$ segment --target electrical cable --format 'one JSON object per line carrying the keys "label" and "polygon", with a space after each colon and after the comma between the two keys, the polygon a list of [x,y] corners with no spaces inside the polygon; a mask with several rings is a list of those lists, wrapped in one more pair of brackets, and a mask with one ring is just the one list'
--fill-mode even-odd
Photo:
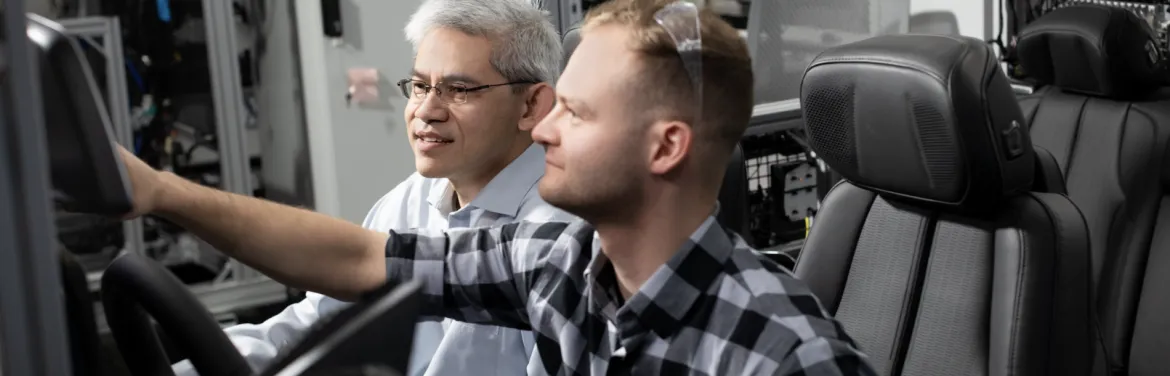
{"label": "electrical cable", "polygon": [[139,90],[144,93],[146,92],[146,86],[144,81],[142,77],[129,59],[126,59],[126,62],[125,62],[127,70],[130,76],[134,81]]}

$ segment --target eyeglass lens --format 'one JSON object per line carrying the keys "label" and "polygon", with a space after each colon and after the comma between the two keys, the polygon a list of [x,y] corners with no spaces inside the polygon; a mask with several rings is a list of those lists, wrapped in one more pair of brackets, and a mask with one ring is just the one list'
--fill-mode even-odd
{"label": "eyeglass lens", "polygon": [[424,82],[416,80],[404,80],[398,85],[402,91],[403,96],[411,100],[424,101],[429,93],[437,91],[440,100],[446,103],[465,103],[468,91],[466,86],[459,84],[447,84],[441,83],[435,86],[432,86]]}

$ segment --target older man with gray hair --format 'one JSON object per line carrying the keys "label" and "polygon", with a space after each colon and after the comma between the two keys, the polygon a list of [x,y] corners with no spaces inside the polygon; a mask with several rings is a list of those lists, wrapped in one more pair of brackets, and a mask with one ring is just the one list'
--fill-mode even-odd
{"label": "older man with gray hair", "polygon": [[[542,11],[527,0],[424,0],[404,30],[415,51],[413,70],[396,83],[407,100],[404,115],[410,146],[415,154],[416,172],[374,204],[362,226],[382,232],[393,229],[483,227],[518,221],[566,220],[571,216],[543,202],[535,187],[544,172],[544,150],[533,143],[529,131],[550,112],[556,99],[551,84],[557,79],[563,54],[558,33]],[[447,321],[418,324],[409,375],[524,375],[535,345],[532,333],[506,328]],[[284,348],[298,341],[312,324],[346,304],[312,291],[307,297],[263,323],[233,326],[225,331],[255,370],[264,367]],[[304,222],[270,226],[272,231],[239,231],[240,244],[270,245],[289,235],[329,237],[329,227]],[[195,375],[190,363],[184,360],[173,367],[178,375]],[[246,217],[262,216],[265,208],[257,206],[239,214]]]}

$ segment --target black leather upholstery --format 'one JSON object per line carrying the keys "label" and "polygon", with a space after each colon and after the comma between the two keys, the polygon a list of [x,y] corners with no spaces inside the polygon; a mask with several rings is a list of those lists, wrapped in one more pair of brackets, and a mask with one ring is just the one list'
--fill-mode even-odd
{"label": "black leather upholstery", "polygon": [[[957,207],[980,208],[1003,197],[1028,190],[1033,178],[1033,154],[1020,110],[1009,90],[1007,96],[988,95],[988,91],[1011,87],[1003,74],[999,74],[995,56],[983,46],[960,43],[948,36],[919,35],[913,38],[874,38],[823,52],[809,67],[804,77],[801,96],[811,145],[825,161],[845,178],[856,185],[889,195]],[[874,77],[882,77],[880,84],[875,84]]]}
{"label": "black leather upholstery", "polygon": [[1170,296],[1166,289],[1170,284],[1170,198],[1164,192],[1157,205],[1157,215],[1150,248],[1146,259],[1144,276],[1132,282],[1143,287],[1138,291],[1127,293],[1125,303],[1132,303],[1135,297],[1139,303],[1136,307],[1132,334],[1128,342],[1130,350],[1128,354],[1109,354],[1112,359],[1128,359],[1123,369],[1133,376],[1162,375],[1167,374],[1167,350],[1170,346]]}
{"label": "black leather upholstery", "polygon": [[1064,90],[1090,95],[1112,97],[1142,97],[1160,85],[1160,80],[1151,80],[1162,59],[1157,47],[1156,34],[1133,12],[1121,8],[1097,5],[1077,5],[1054,10],[1025,27],[1020,33],[1017,45],[1018,56],[1026,74],[1042,83],[1056,85]]}
{"label": "black leather upholstery", "polygon": [[[1001,137],[1014,129],[1027,133],[1019,107],[998,98],[1014,98],[1009,85],[984,42],[971,38],[922,35],[882,36],[828,50],[810,65],[802,85],[806,125],[814,150],[845,177],[826,197],[795,270],[865,352],[882,375],[1086,375],[1092,351],[1090,336],[1087,233],[1077,208],[1063,195],[1032,192],[1034,150],[1025,138]],[[824,91],[839,93],[834,100],[806,100]],[[969,210],[973,202],[981,202],[984,210]]]}
{"label": "black leather upholstery", "polygon": [[100,376],[102,372],[102,364],[100,358],[102,351],[94,310],[95,299],[91,293],[85,271],[74,255],[65,250],[59,250],[59,263],[62,275],[63,296],[66,310],[72,366],[74,376]]}
{"label": "black leather upholstery", "polygon": [[1170,101],[1162,100],[1133,103],[1066,93],[1053,86],[1021,100],[1021,105],[1029,116],[1034,143],[1051,151],[1066,180],[1067,194],[1084,213],[1090,234],[1094,285],[1098,291],[1096,304],[1105,348],[1112,368],[1123,369],[1126,362],[1135,311],[1149,249],[1159,202],[1164,194],[1162,181],[1158,177],[1162,168],[1170,122]]}
{"label": "black leather upholstery", "polygon": [[1036,164],[1033,185],[1033,191],[1039,192],[1063,194],[1067,196],[1067,189],[1062,169],[1053,155],[1041,146],[1033,145],[1034,149]]}
{"label": "black leather upholstery", "polygon": [[[1020,100],[1030,125],[1033,143],[1050,151],[1065,178],[1068,195],[1084,213],[1090,234],[1096,311],[1100,325],[1101,341],[1094,366],[1101,375],[1107,370],[1124,374],[1165,374],[1166,366],[1165,350],[1170,343],[1170,309],[1163,286],[1170,286],[1170,265],[1161,253],[1170,251],[1170,244],[1159,244],[1160,233],[1170,232],[1170,223],[1156,218],[1167,215],[1160,205],[1167,197],[1165,179],[1167,141],[1170,137],[1170,94],[1140,90],[1149,82],[1158,82],[1158,73],[1137,71],[1124,72],[1106,71],[1104,67],[1131,67],[1146,64],[1145,46],[1134,43],[1119,43],[1098,47],[1089,41],[1109,41],[1145,27],[1144,22],[1126,12],[1090,6],[1079,6],[1051,12],[1023,30],[1031,42],[1020,41],[1019,51],[1027,66],[1051,67],[1054,72],[1045,83],[1052,85]],[[1086,82],[1097,76],[1101,90],[1086,90]],[[1055,51],[1057,44],[1071,49],[1076,42],[1082,46],[1080,50]]]}
{"label": "black leather upholstery", "polygon": [[735,231],[751,244],[752,241],[750,237],[749,202],[748,176],[743,153],[741,146],[737,145],[728,164],[718,199],[720,208],[717,218],[720,224]]}

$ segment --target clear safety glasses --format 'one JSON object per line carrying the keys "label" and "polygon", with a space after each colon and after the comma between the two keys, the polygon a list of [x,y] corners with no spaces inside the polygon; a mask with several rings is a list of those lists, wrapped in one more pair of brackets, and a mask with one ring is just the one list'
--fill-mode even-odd
{"label": "clear safety glasses", "polygon": [[702,45],[700,19],[698,7],[693,3],[685,1],[677,1],[667,5],[655,13],[654,18],[668,33],[672,38],[692,84],[697,102],[697,108],[701,112],[703,101],[703,95]]}

